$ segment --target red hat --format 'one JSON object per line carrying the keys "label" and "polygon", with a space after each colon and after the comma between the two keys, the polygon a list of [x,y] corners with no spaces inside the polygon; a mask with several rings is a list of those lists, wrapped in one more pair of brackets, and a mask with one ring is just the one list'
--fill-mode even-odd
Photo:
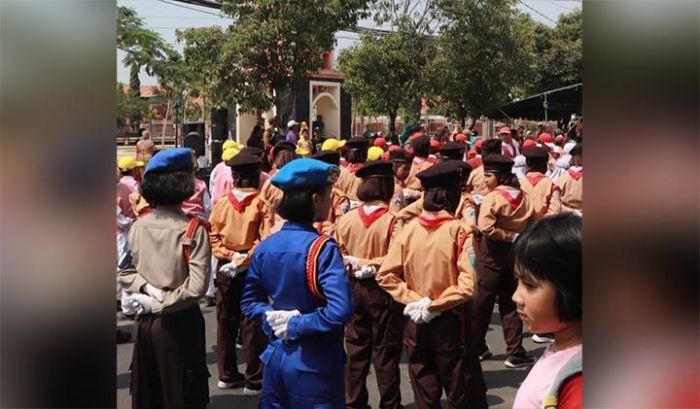
{"label": "red hat", "polygon": [[499,135],[504,133],[511,134],[511,128],[507,126],[502,126],[504,127],[499,128],[498,133]]}
{"label": "red hat", "polygon": [[484,142],[484,139],[479,139],[473,144],[473,148],[476,150],[482,149],[481,148]]}
{"label": "red hat", "polygon": [[441,143],[435,139],[431,139],[430,141],[430,145],[431,149],[438,149],[441,147]]}
{"label": "red hat", "polygon": [[401,147],[398,145],[391,145],[388,150],[388,152],[396,151],[397,150],[401,150]]}
{"label": "red hat", "polygon": [[465,142],[467,141],[467,137],[465,134],[461,133],[460,133],[455,136],[455,141],[460,142]]}
{"label": "red hat", "polygon": [[383,149],[386,147],[387,143],[386,139],[382,137],[379,137],[375,139],[373,145],[376,146],[380,147]]}
{"label": "red hat", "polygon": [[476,150],[474,149],[472,149],[468,151],[467,155],[467,159],[472,159],[476,158],[477,154]]}
{"label": "red hat", "polygon": [[387,161],[390,160],[391,151],[389,150],[385,152],[383,156],[383,159]]}
{"label": "red hat", "polygon": [[532,139],[526,139],[523,143],[522,148],[524,149],[536,146],[536,142]]}
{"label": "red hat", "polygon": [[541,133],[538,137],[538,141],[541,143],[553,143],[554,140],[551,134],[544,132],[545,133]]}

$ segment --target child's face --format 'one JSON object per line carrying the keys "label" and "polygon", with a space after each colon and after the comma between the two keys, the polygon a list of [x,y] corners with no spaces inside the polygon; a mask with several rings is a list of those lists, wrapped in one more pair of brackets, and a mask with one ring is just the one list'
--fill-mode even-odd
{"label": "child's face", "polygon": [[316,219],[315,221],[323,221],[327,219],[332,205],[331,194],[331,188],[327,188],[321,193],[313,193],[312,198]]}
{"label": "child's face", "polygon": [[530,275],[526,281],[519,276],[517,288],[511,299],[516,303],[519,316],[527,330],[532,333],[552,333],[557,332],[564,328],[568,324],[560,322],[557,316],[555,304],[555,289],[551,282],[546,280],[539,280]]}
{"label": "child's face", "polygon": [[495,189],[498,185],[498,179],[496,174],[491,172],[485,172],[484,174],[485,178],[485,182],[487,186],[488,189],[491,190]]}

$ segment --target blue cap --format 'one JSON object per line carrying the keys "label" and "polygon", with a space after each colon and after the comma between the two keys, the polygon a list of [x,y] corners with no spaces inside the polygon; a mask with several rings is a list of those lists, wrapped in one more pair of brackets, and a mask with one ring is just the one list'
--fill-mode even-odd
{"label": "blue cap", "polygon": [[192,151],[190,148],[175,148],[159,152],[151,158],[148,162],[144,172],[144,176],[153,171],[170,171],[193,170]]}
{"label": "blue cap", "polygon": [[331,184],[335,183],[340,172],[338,167],[321,161],[316,159],[304,158],[291,161],[271,177],[271,183],[282,190],[289,190],[306,188]]}

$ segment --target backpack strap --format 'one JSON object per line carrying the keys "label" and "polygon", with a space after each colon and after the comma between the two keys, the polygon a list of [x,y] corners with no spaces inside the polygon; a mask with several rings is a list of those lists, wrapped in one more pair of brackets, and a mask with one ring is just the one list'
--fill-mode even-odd
{"label": "backpack strap", "polygon": [[306,279],[307,287],[311,293],[313,295],[320,300],[325,301],[326,299],[318,282],[318,259],[325,244],[331,240],[329,236],[321,234],[313,241],[309,249],[306,260]]}
{"label": "backpack strap", "polygon": [[463,251],[463,247],[468,237],[468,232],[465,231],[461,233],[460,234],[458,238],[456,252],[457,256],[457,260],[460,258]]}
{"label": "backpack strap", "polygon": [[570,357],[568,361],[564,365],[558,372],[552,385],[543,402],[543,409],[557,409],[559,396],[562,387],[567,380],[576,375],[582,372],[582,352],[580,349],[577,353]]}

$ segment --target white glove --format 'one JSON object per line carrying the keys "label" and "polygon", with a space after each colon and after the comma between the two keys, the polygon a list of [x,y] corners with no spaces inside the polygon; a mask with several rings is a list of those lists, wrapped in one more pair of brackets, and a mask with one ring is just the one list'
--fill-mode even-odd
{"label": "white glove", "polygon": [[232,279],[235,278],[238,272],[238,267],[237,267],[235,262],[231,262],[221,266],[220,271]]}
{"label": "white glove", "polygon": [[247,257],[247,253],[235,252],[234,251],[232,258],[231,257],[232,262],[236,262],[239,260],[243,260]]}
{"label": "white glove", "polygon": [[428,302],[421,305],[420,313],[421,319],[424,323],[428,323],[434,319],[435,318],[441,315],[441,312],[431,312],[428,310],[428,306],[431,300],[427,298],[423,298],[428,300]]}
{"label": "white glove", "polygon": [[417,324],[421,324],[425,322],[422,318],[422,312],[425,307],[431,302],[430,298],[426,297],[418,301],[407,304],[404,310],[403,314],[409,317],[413,321]]}
{"label": "white glove", "polygon": [[359,270],[360,268],[359,262],[358,258],[351,256],[343,256],[343,264],[347,266],[348,265],[352,266],[353,271]]}
{"label": "white glove", "polygon": [[409,198],[413,198],[418,197],[420,196],[420,192],[421,191],[408,188],[404,188],[402,191],[404,197]]}
{"label": "white glove", "polygon": [[376,266],[368,265],[358,270],[354,270],[353,274],[355,278],[360,279],[365,279],[371,277],[372,277],[376,274],[377,270]]}
{"label": "white glove", "polygon": [[271,327],[276,337],[284,340],[288,339],[288,324],[291,317],[295,316],[299,316],[302,314],[297,310],[274,310],[270,311],[266,311],[266,319],[268,323]]}
{"label": "white glove", "polygon": [[135,293],[128,296],[128,299],[132,306],[136,311],[139,316],[149,314],[151,313],[154,300],[154,298],[144,294]]}
{"label": "white glove", "polygon": [[152,297],[158,301],[161,302],[163,301],[163,291],[160,289],[154,286],[149,283],[147,283],[144,287],[143,289],[146,294]]}

